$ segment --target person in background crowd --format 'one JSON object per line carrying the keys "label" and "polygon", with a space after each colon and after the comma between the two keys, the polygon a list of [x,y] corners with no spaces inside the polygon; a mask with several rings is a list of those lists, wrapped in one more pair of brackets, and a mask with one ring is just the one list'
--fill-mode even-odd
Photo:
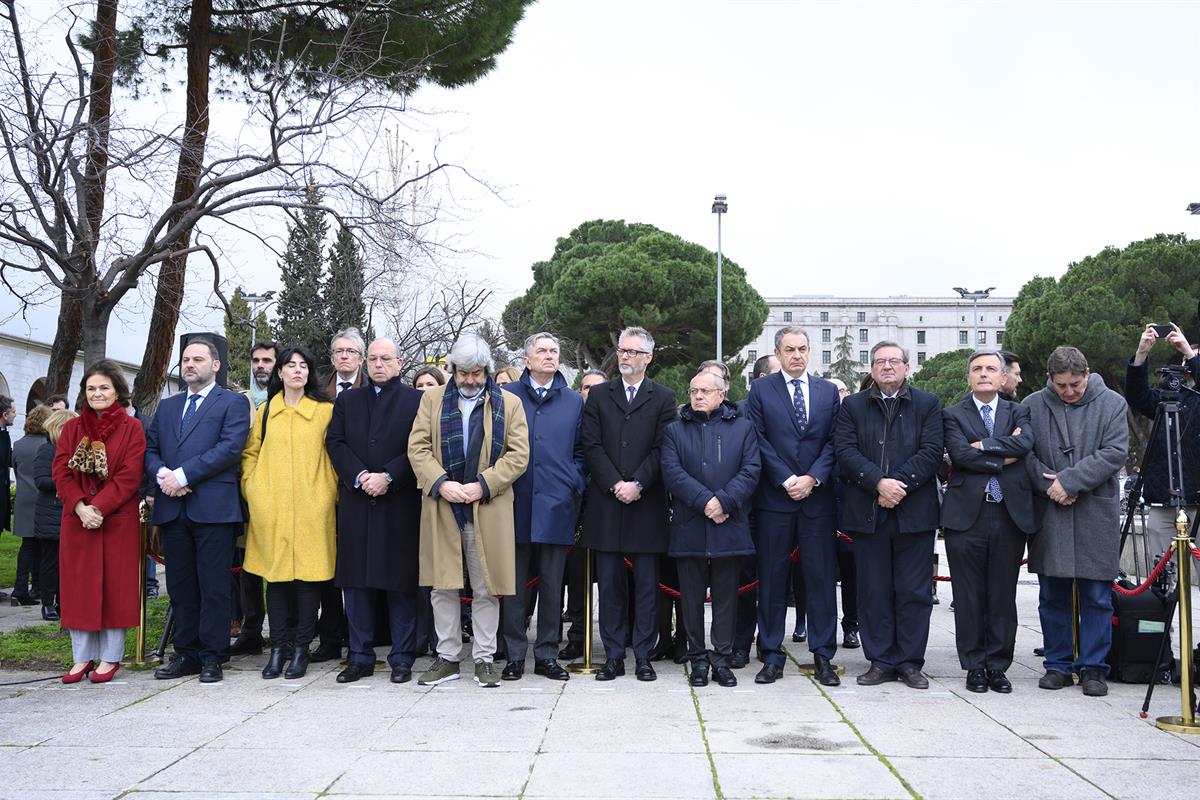
{"label": "person in background crowd", "polygon": [[[700,687],[708,684],[710,667],[719,686],[732,687],[738,682],[729,664],[734,634],[740,557],[754,553],[749,523],[749,508],[761,474],[758,439],[754,425],[741,416],[736,406],[724,402],[728,388],[727,380],[707,368],[692,378],[689,388],[690,404],[680,408],[680,418],[667,425],[663,435],[662,454],[663,482],[672,499],[669,553],[677,561],[690,667],[689,684]],[[704,612],[706,588],[712,586],[711,650],[705,649]]]}
{"label": "person in background crowd", "polygon": [[424,366],[417,369],[413,377],[413,387],[420,391],[423,391],[444,385],[446,381],[445,375],[439,367],[435,366]]}
{"label": "person in background crowd", "polygon": [[[13,425],[16,415],[16,410],[13,399],[0,394],[0,531],[10,529],[13,511],[10,500],[10,493],[11,479],[10,472],[12,464],[12,445],[9,428]],[[7,592],[0,592],[0,600],[8,596]]]}
{"label": "person in background crowd", "polygon": [[[436,635],[433,631],[433,620],[429,586],[417,586],[417,621],[415,650],[419,654],[435,653]],[[422,392],[445,385],[446,376],[443,370],[437,366],[427,365],[417,369],[413,377],[413,387]],[[469,617],[469,609],[465,608],[460,611],[465,625]]]}
{"label": "person in background crowd", "polygon": [[50,396],[45,399],[44,404],[52,410],[65,410],[69,409],[69,404],[67,396],[64,394],[56,394]]}
{"label": "person in background crowd", "polygon": [[1004,361],[1005,369],[1003,380],[999,393],[1002,398],[1017,403],[1017,391],[1022,381],[1020,360],[1016,354],[1008,351],[1001,351],[1001,355]]}
{"label": "person in background crowd", "polygon": [[[145,575],[144,592],[147,599],[157,598],[159,594],[159,584],[157,576],[157,564],[148,553],[145,557]],[[144,474],[139,490],[139,501],[145,501],[150,508],[153,504],[153,489],[154,485],[149,476]],[[142,427],[144,435],[148,435],[150,421],[152,419],[138,412],[135,406],[129,400],[122,404],[128,414],[138,420]]]}
{"label": "person in background crowd", "polygon": [[923,673],[932,605],[930,569],[939,519],[936,474],[944,455],[944,437],[940,403],[937,398],[906,383],[910,362],[907,351],[894,342],[881,341],[870,350],[872,387],[844,398],[834,434],[834,450],[845,485],[840,528],[853,538],[859,591],[858,604],[864,653],[872,666],[857,678],[858,685],[875,685],[899,679],[912,689],[928,689],[928,679]]}
{"label": "person in background crowd", "polygon": [[86,368],[80,387],[88,405],[80,417],[68,421],[59,437],[52,467],[53,479],[63,506],[60,545],[61,625],[70,632],[74,664],[62,678],[62,683],[76,683],[91,671],[92,683],[111,681],[123,659],[126,629],[140,624],[139,561],[142,556],[138,502],[146,444],[141,425],[127,414],[123,406],[129,400],[129,389],[119,364],[103,358]]}
{"label": "person in background crowd", "polygon": [[[1075,347],[1060,346],[1047,358],[1047,386],[1025,398],[1034,435],[1033,457],[1025,462],[1042,507],[1041,528],[1030,544],[1029,571],[1039,575],[1039,609],[1045,652],[1045,670],[1038,687],[1054,691],[1073,684],[1072,672],[1077,672],[1084,695],[1107,695],[1108,654],[1112,637],[1112,579],[1119,569],[1120,511],[1119,474],[1128,456],[1128,429],[1125,399],[1106,387],[1100,375],[1091,374],[1084,354]],[[1074,657],[1072,584],[1078,588],[1078,658]]]}
{"label": "person in background crowd", "polygon": [[495,377],[495,381],[498,386],[504,386],[520,379],[521,373],[521,369],[515,366],[507,366],[497,371]]}
{"label": "person in background crowd", "polygon": [[454,374],[446,386],[425,391],[409,441],[409,457],[423,495],[420,553],[420,584],[430,586],[437,640],[437,657],[418,683],[427,686],[458,679],[463,645],[459,598],[465,561],[473,591],[473,653],[475,682],[486,688],[498,687],[501,680],[493,662],[499,628],[499,597],[515,593],[515,553],[512,485],[529,463],[529,436],[523,407],[516,395],[501,391],[489,374],[495,369],[487,342],[468,334],[457,341],[446,359]]}
{"label": "person in background crowd", "polygon": [[[842,648],[855,649],[861,647],[857,606],[857,575],[852,541],[839,530],[836,549],[842,613],[841,625],[843,630]],[[844,486],[835,460],[831,481],[834,489],[835,503],[839,510],[839,520]],[[845,383],[839,379],[835,377],[827,379],[838,388],[839,404],[851,393]]]}
{"label": "person in background crowd", "polygon": [[942,502],[941,518],[953,586],[956,644],[961,667],[967,671],[966,688],[973,692],[1012,692],[1012,686],[1005,673],[1013,660],[1017,623],[1016,589],[1027,536],[1035,533],[1038,527],[1034,513],[1032,490],[1024,461],[1034,444],[1029,409],[999,396],[1005,368],[1002,354],[992,351],[976,351],[968,361],[969,396],[943,411],[945,443],[953,468]]}
{"label": "person in background crowd", "polygon": [[245,520],[238,485],[241,455],[250,424],[249,406],[242,397],[215,384],[220,365],[217,347],[208,339],[196,336],[183,349],[179,366],[188,389],[161,402],[147,434],[146,470],[157,482],[151,523],[159,526],[167,568],[166,579],[175,621],[174,654],[169,663],[155,671],[155,678],[168,680],[198,673],[202,682],[220,682],[223,677],[221,663],[228,649],[232,610],[230,570],[233,563],[236,529]]}
{"label": "person in background crowd", "polygon": [[57,443],[63,429],[70,420],[79,416],[73,411],[63,409],[50,412],[43,424],[47,440],[40,445],[35,459],[34,479],[38,492],[34,520],[34,532],[40,543],[40,583],[43,620],[51,621],[60,620],[59,576],[59,542],[63,513],[63,507],[58,495],[53,475],[53,462]]}
{"label": "person in background crowd", "polygon": [[309,646],[315,634],[317,613],[325,584],[334,578],[337,480],[324,443],[334,407],[320,386],[313,355],[303,348],[285,348],[280,354],[269,384],[267,402],[257,411],[242,456],[241,488],[249,511],[244,569],[267,580],[266,596],[272,645],[270,656],[262,672],[263,679],[304,677],[309,664]]}
{"label": "person in background crowd", "polygon": [[26,415],[24,423],[24,436],[12,446],[12,464],[16,482],[12,532],[22,540],[16,561],[16,575],[11,600],[13,606],[35,605],[40,600],[40,551],[41,541],[34,534],[34,519],[38,493],[34,477],[36,456],[39,450],[48,440],[44,431],[44,421],[53,412],[47,407],[39,404]]}
{"label": "person in background crowd", "polygon": [[335,583],[343,590],[348,623],[349,653],[346,667],[336,679],[345,684],[374,674],[377,611],[379,602],[387,603],[391,648],[388,657],[392,683],[408,683],[416,654],[417,600],[421,497],[408,456],[408,442],[422,394],[399,378],[404,362],[395,342],[387,337],[374,340],[367,350],[368,373],[372,385],[343,393],[336,402],[326,438],[330,460],[338,477],[337,542]]}
{"label": "person in background crowd", "polygon": [[606,659],[595,679],[608,682],[624,674],[628,604],[626,558],[632,563],[634,586],[634,619],[632,640],[638,681],[652,681],[657,678],[650,656],[655,643],[660,554],[665,554],[668,543],[668,514],[666,492],[661,481],[660,449],[663,430],[676,416],[675,396],[670,390],[646,377],[646,369],[653,357],[654,339],[644,328],[626,328],[618,338],[618,365],[621,377],[591,389],[584,411],[582,442],[590,473],[581,543],[594,551],[599,595],[599,626]]}

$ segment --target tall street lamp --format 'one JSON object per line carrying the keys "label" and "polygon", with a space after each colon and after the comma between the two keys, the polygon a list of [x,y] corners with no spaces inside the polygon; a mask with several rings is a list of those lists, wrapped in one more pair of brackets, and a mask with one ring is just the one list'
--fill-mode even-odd
{"label": "tall street lamp", "polygon": [[984,290],[968,291],[967,289],[959,287],[953,287],[953,290],[959,293],[963,300],[971,300],[973,304],[973,318],[974,338],[971,344],[972,349],[977,349],[979,345],[979,326],[977,310],[977,304],[979,300],[988,298],[990,294],[996,287],[990,287]]}
{"label": "tall street lamp", "polygon": [[[271,304],[276,293],[273,289],[261,294],[244,294],[243,297],[250,304],[251,308],[249,321],[251,346],[254,344],[259,305],[262,305],[264,311]],[[252,354],[246,354],[251,360],[251,366],[249,374],[249,380],[253,382],[253,377]]]}
{"label": "tall street lamp", "polygon": [[722,264],[721,223],[722,215],[728,211],[728,207],[725,194],[717,194],[714,199],[711,210],[718,216],[717,233],[718,237],[717,246],[717,273],[716,296],[716,360],[723,363],[723,326],[722,303]]}

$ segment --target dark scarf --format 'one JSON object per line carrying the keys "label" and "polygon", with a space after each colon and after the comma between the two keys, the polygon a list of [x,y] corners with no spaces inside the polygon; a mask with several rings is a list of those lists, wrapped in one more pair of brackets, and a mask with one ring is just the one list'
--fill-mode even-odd
{"label": "dark scarf", "polygon": [[98,414],[87,407],[80,416],[81,426],[84,434],[67,466],[82,473],[95,475],[99,480],[106,480],[109,474],[109,469],[105,443],[108,437],[121,426],[123,417],[128,417],[128,412],[120,405],[116,403]]}
{"label": "dark scarf", "polygon": [[[466,463],[463,446],[464,426],[459,404],[460,393],[455,381],[452,377],[446,385],[440,421],[442,465],[449,479],[460,483],[464,482],[464,471]],[[495,464],[502,452],[504,441],[504,405],[500,387],[490,377],[484,389],[492,409],[492,444],[490,461],[481,469]]]}

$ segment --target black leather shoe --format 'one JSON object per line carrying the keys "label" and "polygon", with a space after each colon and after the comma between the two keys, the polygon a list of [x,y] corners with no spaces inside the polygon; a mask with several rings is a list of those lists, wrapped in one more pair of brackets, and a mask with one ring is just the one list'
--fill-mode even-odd
{"label": "black leather shoe", "polygon": [[412,676],[412,671],[411,666],[401,664],[392,667],[391,671],[390,682],[398,684],[406,683],[410,681]]}
{"label": "black leather shoe", "polygon": [[966,689],[972,692],[979,693],[984,693],[988,691],[989,683],[988,676],[984,669],[972,669],[967,672],[965,683]]}
{"label": "black leather shoe", "polygon": [[293,650],[292,646],[288,645],[278,645],[272,646],[268,660],[261,673],[263,679],[274,679],[279,677],[292,656]]}
{"label": "black leather shoe", "polygon": [[60,615],[58,609],[52,606],[42,606],[41,613],[42,618],[47,621],[56,621],[60,619]]}
{"label": "black leather shoe", "polygon": [[216,660],[205,662],[199,674],[199,681],[203,683],[215,683],[223,681],[223,671],[220,662]]}
{"label": "black leather shoe", "polygon": [[1037,647],[1033,649],[1034,655],[1040,657],[1045,657],[1045,652],[1044,647]]}
{"label": "black leather shoe", "polygon": [[17,594],[15,593],[11,595],[10,602],[11,606],[29,606],[37,604],[40,601],[27,594]]}
{"label": "black leather shoe", "polygon": [[155,670],[154,675],[155,679],[171,679],[200,674],[201,670],[201,665],[199,661],[194,659],[187,659],[178,655],[174,655],[168,664]]}
{"label": "black leather shoe", "polygon": [[571,661],[583,657],[583,644],[576,642],[569,642],[558,652],[558,658],[567,661]]}
{"label": "black leather shoe", "polygon": [[625,666],[623,660],[607,660],[601,668],[596,673],[594,678],[598,681],[609,681],[613,680],[617,677],[625,675]]}
{"label": "black leather shoe", "polygon": [[732,687],[738,685],[737,677],[729,667],[723,667],[719,666],[713,668],[713,678],[717,684],[723,687]]}
{"label": "black leather shoe", "polygon": [[856,677],[856,681],[858,685],[871,686],[878,685],[897,680],[898,676],[894,670],[886,670],[873,665],[866,672]]}
{"label": "black leather shoe", "polygon": [[828,658],[814,654],[814,676],[821,685],[829,687],[839,686],[841,682],[839,677],[835,669]]}
{"label": "black leather shoe", "polygon": [[792,641],[796,643],[801,643],[807,641],[807,633],[805,624],[797,626],[792,635]]}
{"label": "black leather shoe", "polygon": [[674,645],[671,639],[660,640],[650,652],[649,657],[649,661],[659,661],[674,657]]}
{"label": "black leather shoe", "polygon": [[257,634],[248,634],[243,631],[230,646],[228,651],[229,655],[257,655],[261,654],[264,642],[262,636]]}
{"label": "black leather shoe", "polygon": [[349,662],[345,668],[337,675],[336,682],[341,683],[350,683],[373,675],[374,669],[374,665],[368,665],[357,662]]}
{"label": "black leather shoe", "polygon": [[749,662],[749,655],[747,650],[733,650],[729,659],[729,668],[734,669],[740,669],[745,667]]}
{"label": "black leather shoe", "polygon": [[552,680],[563,681],[569,680],[570,676],[569,672],[559,664],[557,660],[548,658],[539,660],[534,664],[534,673]]}
{"label": "black leather shoe", "polygon": [[310,652],[306,652],[306,662],[319,663],[332,660],[341,660],[342,648],[339,646],[329,645],[322,643]]}
{"label": "black leather shoe", "polygon": [[1101,669],[1092,667],[1081,669],[1080,676],[1080,684],[1083,694],[1089,696],[1104,696],[1108,694],[1108,687],[1106,682],[1105,675]]}
{"label": "black leather shoe", "polygon": [[843,648],[850,649],[856,649],[861,647],[860,639],[857,630],[852,629],[845,631],[842,643]]}
{"label": "black leather shoe", "polygon": [[635,676],[637,680],[647,682],[656,680],[657,676],[653,666],[649,659],[637,659],[635,667]]}
{"label": "black leather shoe", "polygon": [[523,677],[524,671],[524,662],[514,660],[507,663],[501,674],[501,680],[508,681],[514,681],[519,680]]}
{"label": "black leather shoe", "polygon": [[756,684],[771,684],[783,676],[783,669],[769,663],[765,663],[755,677],[754,680]]}
{"label": "black leather shoe", "polygon": [[1051,690],[1056,690],[1073,685],[1074,680],[1071,674],[1049,669],[1039,680],[1038,684],[1039,688]]}
{"label": "black leather shoe", "polygon": [[1012,684],[1006,676],[1004,670],[987,670],[987,683],[992,690],[1001,693],[1012,693]]}
{"label": "black leather shoe", "polygon": [[291,661],[284,673],[285,679],[296,679],[304,677],[306,673],[311,660],[311,656],[306,646],[301,646],[297,645]]}
{"label": "black leather shoe", "polygon": [[902,682],[910,688],[917,689],[929,689],[929,682],[920,669],[914,668],[910,668],[901,670],[899,675]]}
{"label": "black leather shoe", "polygon": [[709,682],[709,668],[710,666],[708,662],[693,662],[690,670],[689,679],[689,684],[694,687],[700,687],[707,686]]}

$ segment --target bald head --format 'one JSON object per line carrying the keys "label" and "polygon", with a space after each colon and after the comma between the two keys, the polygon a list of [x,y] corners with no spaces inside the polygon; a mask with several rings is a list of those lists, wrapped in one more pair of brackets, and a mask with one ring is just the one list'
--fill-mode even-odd
{"label": "bald head", "polygon": [[368,373],[373,383],[380,385],[384,384],[398,376],[403,366],[403,360],[395,341],[386,337],[381,337],[374,340],[367,349],[367,359]]}

